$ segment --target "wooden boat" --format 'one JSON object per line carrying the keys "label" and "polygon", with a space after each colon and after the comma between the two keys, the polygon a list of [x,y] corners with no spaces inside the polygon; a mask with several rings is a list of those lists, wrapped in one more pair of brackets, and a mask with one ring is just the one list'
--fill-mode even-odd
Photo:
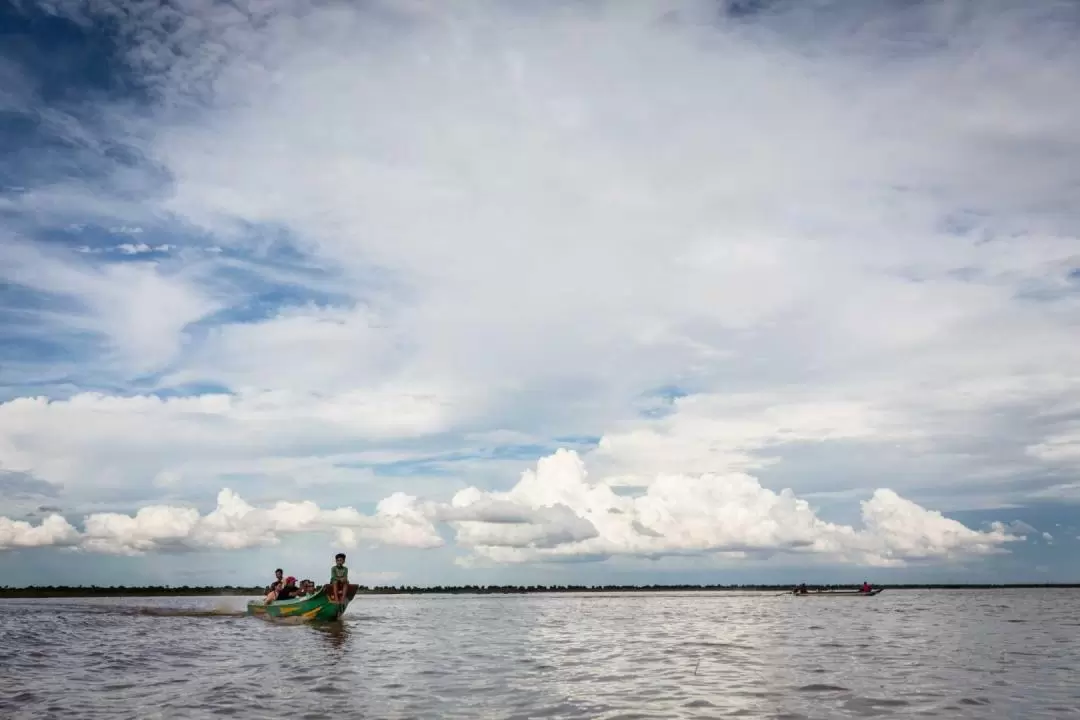
{"label": "wooden boat", "polygon": [[875,596],[883,591],[883,587],[866,592],[859,590],[818,591],[808,591],[806,594],[793,592],[792,594],[798,597],[833,597],[837,596],[844,597],[870,597]]}
{"label": "wooden boat", "polygon": [[351,584],[342,603],[332,596],[330,585],[325,585],[312,595],[267,603],[261,600],[249,601],[247,605],[247,615],[274,618],[297,618],[304,621],[331,621],[339,619],[358,591],[359,585]]}

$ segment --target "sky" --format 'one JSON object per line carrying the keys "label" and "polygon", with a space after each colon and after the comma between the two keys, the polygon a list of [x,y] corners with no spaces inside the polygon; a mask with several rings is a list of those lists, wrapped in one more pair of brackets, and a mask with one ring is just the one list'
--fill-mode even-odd
{"label": "sky", "polygon": [[327,577],[334,553],[345,550],[353,579],[366,584],[940,582],[1080,581],[1080,100],[1080,9],[1073,3],[814,1],[585,0],[552,2],[16,0],[0,12],[0,584],[266,584],[277,566],[298,577]]}

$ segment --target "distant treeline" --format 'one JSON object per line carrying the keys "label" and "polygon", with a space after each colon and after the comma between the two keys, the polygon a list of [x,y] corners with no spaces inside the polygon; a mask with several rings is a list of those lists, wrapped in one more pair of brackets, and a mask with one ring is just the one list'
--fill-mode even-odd
{"label": "distant treeline", "polygon": [[[549,593],[629,592],[742,591],[773,592],[791,591],[793,585],[759,584],[755,585],[553,585],[506,586],[496,585],[435,586],[360,586],[360,592],[367,594],[389,595],[400,594],[530,594]],[[259,596],[267,590],[262,586],[186,586],[60,586],[0,587],[0,598],[147,596],[190,596],[213,595]],[[892,590],[950,590],[1080,588],[1080,583],[1015,583],[1011,584],[906,584],[874,585]],[[855,584],[807,585],[810,590],[853,589]]]}

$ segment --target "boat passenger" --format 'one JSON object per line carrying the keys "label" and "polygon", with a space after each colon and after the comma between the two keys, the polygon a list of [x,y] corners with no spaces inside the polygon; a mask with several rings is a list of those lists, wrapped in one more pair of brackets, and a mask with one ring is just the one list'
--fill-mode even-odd
{"label": "boat passenger", "polygon": [[867,593],[871,592],[871,587],[865,580],[860,589],[860,592]]}
{"label": "boat passenger", "polygon": [[283,570],[279,568],[275,570],[275,581],[267,588],[265,602],[270,602],[274,599],[284,583],[283,576]]}
{"label": "boat passenger", "polygon": [[346,554],[342,553],[338,553],[335,557],[335,564],[331,569],[331,574],[330,583],[332,595],[337,602],[344,602],[348,595],[348,569],[345,565]]}
{"label": "boat passenger", "polygon": [[295,577],[289,576],[277,592],[275,599],[278,600],[286,600],[295,598],[298,593]]}

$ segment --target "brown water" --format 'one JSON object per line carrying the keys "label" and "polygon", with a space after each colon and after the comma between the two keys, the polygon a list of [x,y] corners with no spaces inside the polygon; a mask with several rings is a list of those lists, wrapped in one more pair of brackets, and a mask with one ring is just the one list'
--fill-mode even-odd
{"label": "brown water", "polygon": [[0,627],[6,648],[0,656],[0,719],[23,720],[42,718],[312,718],[846,718],[851,717],[1080,718],[1080,591],[887,591],[876,598],[806,599],[772,595],[693,593],[655,595],[407,596],[360,597],[341,622],[325,626],[281,625],[242,616],[243,598],[190,598],[0,601]]}

